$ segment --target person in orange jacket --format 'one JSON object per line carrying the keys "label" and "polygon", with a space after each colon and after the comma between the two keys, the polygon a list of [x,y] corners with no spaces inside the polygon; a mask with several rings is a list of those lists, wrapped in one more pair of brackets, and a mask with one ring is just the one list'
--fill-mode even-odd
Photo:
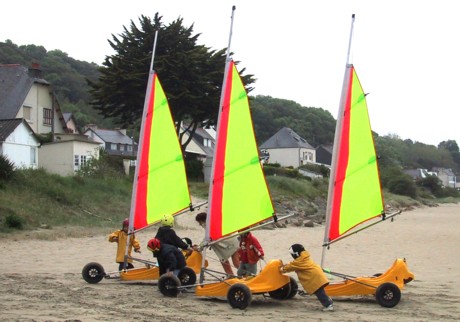
{"label": "person in orange jacket", "polygon": [[264,258],[264,252],[262,247],[256,237],[250,232],[247,232],[240,235],[240,246],[238,251],[240,258],[240,265],[237,272],[237,276],[252,275],[257,275],[257,264],[259,260]]}
{"label": "person in orange jacket", "polygon": [[329,282],[321,267],[312,260],[308,251],[300,244],[294,244],[289,249],[290,253],[294,260],[287,264],[281,266],[280,270],[282,273],[295,271],[304,290],[310,295],[315,294],[323,307],[323,311],[334,311],[332,298],[327,296],[324,288],[329,284]]}
{"label": "person in orange jacket", "polygon": [[[129,220],[127,217],[122,224],[122,229],[115,231],[109,235],[108,240],[110,242],[117,242],[117,246],[116,261],[119,265],[119,271],[123,270],[124,263],[124,259],[126,248],[126,244],[128,237]],[[135,237],[133,233],[130,237],[128,252],[127,267],[125,268],[129,269],[134,268],[131,257],[131,253],[133,246],[135,252],[140,253],[140,245],[139,241]]]}

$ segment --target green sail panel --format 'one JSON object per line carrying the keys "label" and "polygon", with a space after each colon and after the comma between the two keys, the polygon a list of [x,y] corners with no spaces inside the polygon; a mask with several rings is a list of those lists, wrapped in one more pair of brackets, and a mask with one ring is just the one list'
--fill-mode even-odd
{"label": "green sail panel", "polygon": [[167,99],[156,73],[152,73],[149,82],[144,109],[144,114],[142,122],[140,144],[138,154],[138,160],[137,183],[134,188],[135,207],[134,220],[134,229],[140,229],[146,226],[160,221],[164,214],[175,214],[187,208],[191,203],[184,162],[181,146],[178,139]]}
{"label": "green sail panel", "polygon": [[335,178],[330,178],[335,181],[333,196],[332,208],[330,219],[329,241],[336,239],[357,225],[382,214],[384,210],[383,201],[376,154],[370,124],[365,95],[353,65],[349,65],[348,84],[344,84],[347,97],[343,101],[345,105],[338,122],[342,122],[338,154],[336,173]]}

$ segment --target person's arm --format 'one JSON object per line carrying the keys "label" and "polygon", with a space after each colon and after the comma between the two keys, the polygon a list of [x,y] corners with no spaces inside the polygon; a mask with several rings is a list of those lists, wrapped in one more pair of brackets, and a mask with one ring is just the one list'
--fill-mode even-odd
{"label": "person's arm", "polygon": [[178,236],[177,235],[174,230],[171,230],[174,242],[175,242],[175,246],[181,248],[183,250],[187,250],[191,247],[186,243]]}
{"label": "person's arm", "polygon": [[253,237],[252,242],[253,245],[255,249],[253,249],[260,258],[263,258],[264,256],[264,252],[262,247],[256,237],[252,236]]}
{"label": "person's arm", "polygon": [[111,242],[118,242],[118,238],[119,234],[120,231],[116,231],[112,233],[111,233],[108,238],[108,241]]}

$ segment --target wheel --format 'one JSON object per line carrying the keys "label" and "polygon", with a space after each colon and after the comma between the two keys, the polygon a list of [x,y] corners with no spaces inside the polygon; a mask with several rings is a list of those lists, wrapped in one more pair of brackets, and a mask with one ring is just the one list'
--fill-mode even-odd
{"label": "wheel", "polygon": [[377,301],[381,306],[389,308],[396,306],[399,302],[401,298],[401,292],[398,286],[392,283],[383,283],[377,288],[375,296]]}
{"label": "wheel", "polygon": [[82,270],[82,276],[85,281],[91,284],[95,284],[98,283],[104,278],[105,274],[103,267],[99,263],[93,262],[91,262],[84,266]]}
{"label": "wheel", "polygon": [[245,285],[243,284],[233,284],[230,288],[227,294],[227,299],[232,308],[235,308],[244,309],[250,304],[252,296],[250,289]]}
{"label": "wheel", "polygon": [[196,279],[196,274],[191,267],[184,267],[179,271],[178,276],[177,276],[180,281],[181,285],[186,286],[192,285],[195,284],[197,277]]}
{"label": "wheel", "polygon": [[[297,283],[291,276],[290,278],[290,282],[280,288],[273,291],[269,292],[270,297],[271,297],[278,300],[290,299],[296,295],[298,288]],[[294,291],[293,287],[294,288],[296,289]]]}
{"label": "wheel", "polygon": [[294,278],[290,277],[290,292],[286,299],[292,299],[298,292],[298,284],[296,280]]}
{"label": "wheel", "polygon": [[178,277],[174,275],[169,276],[166,274],[164,274],[159,278],[158,283],[158,287],[161,293],[165,296],[172,297],[176,297],[179,293],[179,288],[177,287],[181,286],[181,283]]}

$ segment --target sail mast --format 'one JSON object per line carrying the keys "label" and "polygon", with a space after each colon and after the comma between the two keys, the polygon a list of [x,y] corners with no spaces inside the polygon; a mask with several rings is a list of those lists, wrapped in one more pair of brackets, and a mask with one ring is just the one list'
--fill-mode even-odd
{"label": "sail mast", "polygon": [[332,205],[334,198],[334,190],[336,173],[338,157],[339,145],[341,141],[342,129],[342,124],[341,120],[343,116],[347,95],[349,85],[347,81],[349,78],[349,67],[350,55],[354,24],[355,14],[352,14],[352,19],[347,53],[346,66],[340,102],[335,132],[334,141],[331,164],[331,169],[329,179],[328,195],[326,213],[325,233],[324,238],[321,262],[321,266],[323,266],[325,261],[325,254],[329,240],[329,233],[331,221]]}

